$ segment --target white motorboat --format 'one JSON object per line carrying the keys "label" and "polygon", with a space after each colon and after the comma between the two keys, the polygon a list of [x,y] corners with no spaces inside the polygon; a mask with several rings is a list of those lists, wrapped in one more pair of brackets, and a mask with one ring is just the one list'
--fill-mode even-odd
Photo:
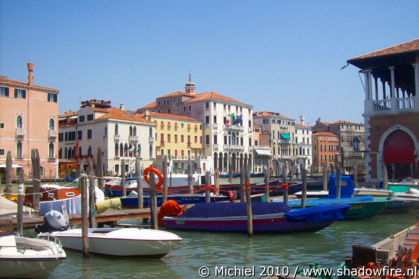
{"label": "white motorboat", "polygon": [[4,236],[0,236],[0,278],[45,278],[60,264],[62,260],[66,258],[66,254],[58,240],[51,241],[47,239],[30,238],[11,235],[6,235]]}
{"label": "white motorboat", "polygon": [[[161,257],[165,255],[179,243],[183,239],[175,234],[166,231],[134,228],[88,228],[89,252],[98,254],[118,256],[133,256],[156,257]],[[38,234],[40,237],[45,236],[54,236],[60,240],[64,248],[82,251],[82,231],[80,227],[79,229],[72,229],[64,231],[58,231]]]}

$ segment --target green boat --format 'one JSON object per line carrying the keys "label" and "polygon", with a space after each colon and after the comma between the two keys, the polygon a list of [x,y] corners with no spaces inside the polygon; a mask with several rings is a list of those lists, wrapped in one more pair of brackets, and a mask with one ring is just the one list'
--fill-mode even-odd
{"label": "green boat", "polygon": [[[348,204],[352,206],[344,213],[345,220],[349,220],[366,218],[374,216],[380,213],[386,209],[391,203],[392,199],[381,198],[375,199],[370,196],[366,196],[362,197],[353,198],[317,199],[310,199],[306,200],[306,207],[309,207],[324,204]],[[288,200],[288,206],[292,208],[301,208],[301,200]]]}

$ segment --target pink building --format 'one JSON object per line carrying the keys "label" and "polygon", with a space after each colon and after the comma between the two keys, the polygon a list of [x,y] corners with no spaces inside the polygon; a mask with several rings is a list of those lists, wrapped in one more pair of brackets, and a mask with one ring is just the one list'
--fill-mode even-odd
{"label": "pink building", "polygon": [[31,176],[32,171],[31,166],[31,149],[38,149],[41,162],[41,178],[57,177],[57,150],[58,144],[57,140],[58,120],[58,90],[33,84],[33,63],[27,63],[28,71],[28,82],[21,82],[0,77],[0,165],[4,165],[6,161],[7,152],[11,151],[13,163],[24,168],[25,177]]}

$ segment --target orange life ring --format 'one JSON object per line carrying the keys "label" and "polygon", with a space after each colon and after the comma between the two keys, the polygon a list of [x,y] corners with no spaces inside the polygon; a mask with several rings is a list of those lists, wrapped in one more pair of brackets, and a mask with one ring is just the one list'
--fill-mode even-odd
{"label": "orange life ring", "polygon": [[156,175],[157,175],[158,179],[158,182],[155,184],[156,188],[157,191],[161,191],[161,188],[160,188],[163,183],[163,177],[161,173],[155,168],[151,166],[145,169],[144,168],[143,175],[144,179],[148,184],[150,183],[149,179],[148,174],[150,171]]}

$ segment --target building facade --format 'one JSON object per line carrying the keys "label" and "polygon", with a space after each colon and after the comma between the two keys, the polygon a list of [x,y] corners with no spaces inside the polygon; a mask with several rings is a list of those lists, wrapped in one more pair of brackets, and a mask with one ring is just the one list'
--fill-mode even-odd
{"label": "building facade", "polygon": [[299,165],[303,165],[306,169],[310,169],[312,164],[312,131],[310,126],[306,126],[304,122],[304,117],[300,115],[300,120],[301,120],[300,124],[296,123],[295,126],[295,149],[296,163]]}
{"label": "building facade", "polygon": [[332,123],[322,122],[319,117],[312,129],[316,132],[331,132],[337,135],[339,139],[339,158],[342,170],[352,173],[355,166],[357,167],[359,175],[364,176],[365,172],[365,131],[363,123],[356,123],[348,121],[339,120]]}
{"label": "building facade", "polygon": [[323,164],[325,164],[329,167],[335,167],[335,158],[339,153],[339,138],[336,134],[329,132],[318,132],[312,134],[312,145],[313,151],[312,160],[312,164],[314,168],[314,171],[323,171]]}
{"label": "building facade", "polygon": [[270,136],[269,132],[262,132],[262,126],[254,123],[253,130],[253,153],[254,161],[252,171],[254,173],[263,173],[265,169],[269,166],[270,170],[272,167],[272,154],[270,150],[269,142]]}
{"label": "building facade", "polygon": [[94,166],[96,161],[98,148],[100,147],[102,151],[102,156],[105,167],[105,173],[112,175],[121,175],[121,160],[123,159],[125,163],[125,170],[127,174],[134,174],[136,155],[140,157],[143,166],[151,165],[155,156],[155,123],[136,114],[123,109],[123,105],[119,109],[110,106],[110,101],[87,100],[82,102],[80,110],[76,112],[72,112],[60,115],[59,122],[60,127],[59,134],[59,145],[60,173],[65,176],[80,164],[85,168],[89,159],[93,160]]}
{"label": "building facade", "polygon": [[269,132],[269,144],[272,155],[272,165],[274,173],[278,174],[282,172],[281,165],[285,162],[289,165],[296,163],[295,125],[295,119],[290,118],[275,112],[262,111],[253,113],[253,120],[255,124],[262,126],[262,132]]}
{"label": "building facade", "polygon": [[419,167],[419,66],[419,39],[411,41],[347,60],[349,63],[361,69],[360,73],[364,76],[363,85],[365,94],[364,105],[366,159],[365,164],[367,181],[382,181],[385,167],[391,180],[401,180],[408,177],[418,177]]}
{"label": "building facade", "polygon": [[178,91],[159,97],[153,102],[141,108],[136,112],[140,113],[149,110],[156,112],[182,115],[196,119],[203,123],[203,143],[204,149],[203,156],[209,157],[213,157],[214,164],[214,168],[219,168],[221,173],[228,173],[229,161],[231,158],[233,171],[237,173],[246,161],[250,167],[252,165],[253,157],[251,149],[253,125],[252,114],[252,106],[225,96],[215,92],[195,93],[195,85],[189,75],[189,79],[185,86],[185,92]]}
{"label": "building facade", "polygon": [[203,126],[201,121],[187,116],[152,112],[148,111],[138,115],[154,122],[156,126],[155,138],[156,154],[156,159],[161,161],[166,154],[175,172],[182,171],[186,169],[188,158],[192,160],[199,160],[203,155],[204,150],[203,145]]}
{"label": "building facade", "polygon": [[33,84],[33,75],[34,63],[27,63],[28,73],[28,82],[22,82],[4,78],[0,78],[0,164],[5,164],[6,160],[7,152],[11,151],[13,163],[17,166],[23,168],[25,176],[31,176],[32,172],[31,163],[31,149],[38,149],[40,158],[41,172],[41,178],[56,178],[58,174],[57,152],[58,108],[58,96],[59,90]]}

